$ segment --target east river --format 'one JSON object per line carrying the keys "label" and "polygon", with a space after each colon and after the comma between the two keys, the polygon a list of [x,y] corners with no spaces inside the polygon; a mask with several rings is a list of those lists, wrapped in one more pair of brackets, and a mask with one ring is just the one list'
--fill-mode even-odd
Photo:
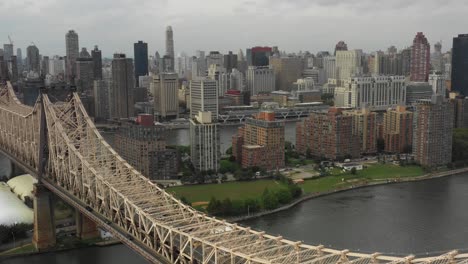
{"label": "east river", "polygon": [[[322,197],[306,201],[286,211],[243,222],[241,224],[275,235],[281,235],[285,238],[314,245],[320,244],[333,248],[364,252],[380,252],[386,254],[400,255],[415,254],[419,256],[430,254],[440,254],[453,249],[468,250],[468,174],[418,182],[394,184],[358,189]],[[147,263],[142,258],[123,245],[106,247],[97,247],[16,258],[2,261],[2,263],[11,264],[29,263],[34,264],[68,263],[72,264],[79,263]],[[222,145],[235,133],[237,127],[225,127],[232,132],[221,134]],[[172,139],[183,145],[187,145],[183,138],[188,136],[188,130],[179,130],[178,133],[186,133],[186,136],[180,134]],[[291,140],[292,135],[286,135],[287,140]]]}

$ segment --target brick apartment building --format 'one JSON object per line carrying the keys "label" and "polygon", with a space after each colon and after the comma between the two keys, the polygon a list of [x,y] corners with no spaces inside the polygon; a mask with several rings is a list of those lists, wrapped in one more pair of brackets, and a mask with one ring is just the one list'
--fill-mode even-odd
{"label": "brick apartment building", "polygon": [[411,149],[413,137],[413,112],[408,111],[405,106],[398,106],[394,109],[390,109],[384,114],[383,129],[383,138],[385,142],[385,151],[392,153],[400,153],[411,152]]}
{"label": "brick apartment building", "polygon": [[245,168],[256,166],[268,170],[273,170],[281,168],[285,166],[284,153],[285,138],[284,131],[284,123],[280,121],[276,121],[275,118],[274,112],[260,112],[256,117],[247,119],[245,125],[239,128],[238,133],[232,137],[233,155],[240,164]]}
{"label": "brick apartment building", "polygon": [[331,108],[327,111],[320,111],[311,113],[309,117],[297,123],[296,132],[296,147],[297,151],[303,154],[310,152],[313,156],[333,160],[343,159],[347,157],[356,158],[360,157],[360,148],[361,144],[359,136],[353,134],[353,117],[348,115],[344,115],[341,109],[337,108]]}

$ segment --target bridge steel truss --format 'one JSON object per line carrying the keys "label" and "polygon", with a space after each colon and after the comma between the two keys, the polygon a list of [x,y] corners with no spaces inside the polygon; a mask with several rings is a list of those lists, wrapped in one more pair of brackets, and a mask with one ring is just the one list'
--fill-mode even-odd
{"label": "bridge steel truss", "polygon": [[[440,256],[424,258],[386,256],[378,254],[366,254],[331,249],[320,246],[313,246],[271,235],[207,216],[182,203],[146,178],[132,167],[112,149],[100,134],[86,112],[78,96],[75,93],[69,101],[52,103],[45,94],[42,104],[38,102],[34,107],[21,105],[9,83],[0,87],[0,148],[22,162],[24,166],[38,170],[38,148],[41,107],[44,107],[47,125],[48,161],[45,167],[44,182],[61,197],[68,196],[72,197],[81,204],[86,205],[87,210],[106,218],[107,228],[123,231],[126,237],[118,236],[124,242],[148,259],[156,263],[158,258],[171,263],[228,263],[233,264],[248,263],[301,263],[314,264],[343,263],[363,264],[380,263],[402,264],[407,263],[424,263],[443,264],[448,263],[468,264],[468,254],[459,254],[456,250]],[[141,252],[150,252],[154,257],[149,257]]]}

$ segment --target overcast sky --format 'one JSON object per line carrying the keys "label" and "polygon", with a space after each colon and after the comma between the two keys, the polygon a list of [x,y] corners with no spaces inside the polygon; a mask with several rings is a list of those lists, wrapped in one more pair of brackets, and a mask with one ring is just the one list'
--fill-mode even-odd
{"label": "overcast sky", "polygon": [[0,42],[8,43],[8,34],[12,37],[16,48],[20,46],[24,50],[31,42],[35,43],[43,55],[65,55],[65,33],[70,29],[74,29],[79,35],[79,47],[87,47],[89,51],[97,43],[107,58],[115,52],[123,52],[133,58],[133,43],[140,39],[148,43],[150,55],[157,51],[164,54],[164,39],[166,26],[171,25],[174,31],[175,53],[184,51],[191,56],[195,50],[218,50],[222,52],[259,45],[279,46],[280,50],[285,50],[289,52],[331,50],[339,40],[344,40],[350,49],[361,48],[367,51],[385,50],[389,45],[394,45],[399,49],[410,45],[416,32],[423,31],[432,45],[442,39],[444,52],[452,46],[452,37],[462,33],[468,33],[468,1],[463,0],[251,0],[55,0],[0,0]]}

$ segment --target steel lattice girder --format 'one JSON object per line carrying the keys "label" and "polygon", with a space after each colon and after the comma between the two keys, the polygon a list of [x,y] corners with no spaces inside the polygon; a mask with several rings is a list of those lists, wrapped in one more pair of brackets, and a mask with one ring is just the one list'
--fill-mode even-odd
{"label": "steel lattice girder", "polygon": [[[199,262],[210,263],[348,263],[364,264],[377,263],[419,263],[442,264],[449,263],[468,264],[468,256],[455,251],[437,257],[416,259],[411,256],[403,258],[339,251],[318,247],[314,247],[268,235],[206,216],[185,205],[152,183],[123,160],[101,136],[88,116],[76,93],[69,102],[52,104],[46,95],[44,102],[48,129],[49,151],[49,178],[74,196],[85,202],[149,248],[162,255],[168,260],[179,263]],[[40,112],[40,104],[30,107],[21,104],[9,84],[0,89],[0,147],[16,157],[26,165],[37,169],[37,160]],[[176,247],[180,252],[176,257]]]}

